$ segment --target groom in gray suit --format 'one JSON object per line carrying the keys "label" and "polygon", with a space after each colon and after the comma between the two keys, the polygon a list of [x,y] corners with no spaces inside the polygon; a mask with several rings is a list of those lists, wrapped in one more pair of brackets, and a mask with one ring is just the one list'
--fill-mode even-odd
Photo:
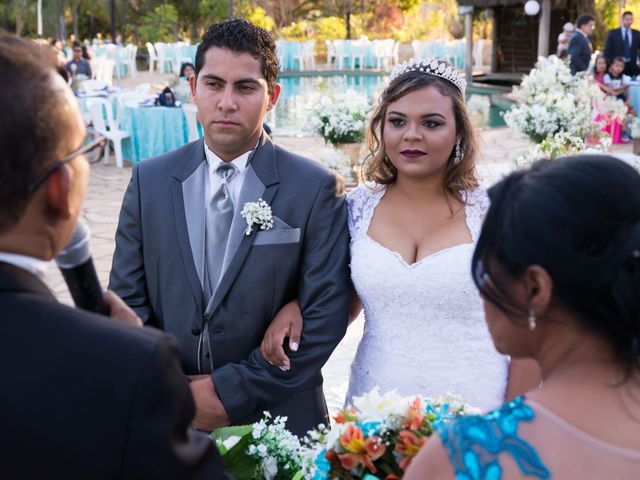
{"label": "groom in gray suit", "polygon": [[[281,89],[276,80],[278,64],[273,40],[267,32],[244,20],[238,19],[210,26],[197,50],[195,75],[190,84],[205,138],[135,166],[122,206],[109,285],[147,323],[173,334],[180,342],[182,366],[189,378],[197,409],[194,425],[203,430],[257,421],[265,410],[288,417],[288,428],[299,435],[327,419],[320,370],[346,331],[349,306],[348,236],[344,198],[337,196],[334,176],[317,164],[274,145],[262,129],[265,113],[274,107]],[[277,310],[296,297],[304,315],[304,351],[289,353],[293,365],[271,365],[261,356],[259,345]],[[244,208],[253,209],[256,214],[242,216]]]}

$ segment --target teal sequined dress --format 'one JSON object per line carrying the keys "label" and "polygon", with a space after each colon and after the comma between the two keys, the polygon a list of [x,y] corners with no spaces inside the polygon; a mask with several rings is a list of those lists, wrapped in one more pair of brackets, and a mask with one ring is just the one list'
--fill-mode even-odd
{"label": "teal sequined dress", "polygon": [[535,418],[535,411],[526,404],[524,397],[520,397],[485,415],[464,417],[449,423],[441,422],[435,428],[454,468],[456,480],[501,480],[503,471],[498,460],[499,455],[508,454],[514,459],[522,473],[534,478],[545,479],[551,478],[550,472],[541,460],[533,447],[518,435],[518,427],[521,422],[532,422]]}

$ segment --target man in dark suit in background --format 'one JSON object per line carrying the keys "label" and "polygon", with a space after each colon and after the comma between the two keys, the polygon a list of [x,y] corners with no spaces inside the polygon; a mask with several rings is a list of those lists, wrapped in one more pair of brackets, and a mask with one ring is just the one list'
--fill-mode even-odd
{"label": "man in dark suit in background", "polygon": [[592,47],[590,38],[595,26],[595,20],[593,16],[586,14],[581,14],[576,21],[576,32],[571,39],[569,45],[570,66],[572,75],[573,74],[587,70],[589,65],[592,51]]}
{"label": "man in dark suit in background", "polygon": [[631,76],[636,76],[640,71],[637,63],[640,44],[640,31],[631,28],[633,21],[633,14],[629,11],[625,11],[622,16],[621,27],[610,30],[607,35],[604,50],[604,54],[610,64],[615,57],[622,57],[625,61],[625,68],[623,74]]}
{"label": "man in dark suit in background", "polygon": [[[40,278],[46,265],[68,242],[76,224],[88,181],[88,158],[100,154],[100,142],[85,143],[86,130],[71,90],[56,72],[55,58],[50,50],[0,31],[0,86],[2,110],[0,125],[0,272],[0,382],[3,390],[0,396],[0,477],[8,479],[223,479],[221,461],[212,440],[188,427],[195,411],[188,384],[181,371],[175,341],[160,332],[129,325],[59,304]],[[115,295],[105,292],[111,315],[141,325],[140,319]]]}
{"label": "man in dark suit in background", "polygon": [[[196,75],[189,80],[205,138],[136,165],[124,199],[117,232],[110,286],[147,323],[173,334],[179,339],[185,372],[190,375],[201,374],[190,383],[197,409],[194,426],[208,431],[228,424],[242,424],[259,420],[264,410],[287,417],[287,428],[299,435],[327,420],[327,408],[323,393],[321,368],[346,332],[350,303],[348,256],[349,241],[345,197],[336,195],[336,178],[318,163],[277,147],[263,130],[264,116],[275,106],[281,89],[276,82],[278,67],[275,44],[268,32],[240,18],[208,27],[196,54]],[[290,352],[291,365],[270,365],[260,354],[261,339],[279,308],[298,297],[304,320],[304,351]],[[242,214],[246,206],[263,211],[247,221]]]}

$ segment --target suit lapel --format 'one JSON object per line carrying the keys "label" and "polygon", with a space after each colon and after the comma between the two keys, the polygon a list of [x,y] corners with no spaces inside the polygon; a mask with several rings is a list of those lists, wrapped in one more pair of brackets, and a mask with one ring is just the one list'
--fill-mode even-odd
{"label": "suit lapel", "polygon": [[202,284],[204,264],[204,184],[207,173],[207,165],[205,160],[203,140],[194,143],[192,148],[186,151],[185,156],[181,159],[173,176],[172,191],[174,210],[174,218],[179,248],[188,281],[197,305],[204,305],[204,300]]}
{"label": "suit lapel", "polygon": [[247,224],[241,214],[244,204],[248,202],[255,202],[262,199],[270,205],[277,192],[279,184],[279,177],[277,169],[275,147],[267,136],[263,134],[263,139],[248,163],[247,170],[237,204],[234,210],[234,214],[224,259],[222,276],[211,300],[205,311],[205,315],[213,314],[235,280],[250,250],[256,231],[255,227],[250,235],[244,235]]}

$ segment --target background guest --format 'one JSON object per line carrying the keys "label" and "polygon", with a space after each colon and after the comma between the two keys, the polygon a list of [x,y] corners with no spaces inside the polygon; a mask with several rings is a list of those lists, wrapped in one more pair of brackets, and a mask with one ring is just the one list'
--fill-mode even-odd
{"label": "background guest", "polygon": [[81,57],[83,53],[82,47],[77,41],[73,46],[73,56],[72,60],[67,63],[65,67],[69,72],[72,76],[83,75],[87,78],[92,78],[92,73],[91,66],[88,60]]}
{"label": "background guest", "polygon": [[613,29],[609,31],[605,42],[604,53],[610,63],[617,57],[622,57],[624,62],[624,75],[635,76],[640,72],[637,62],[640,45],[640,31],[631,28],[633,21],[633,14],[629,11],[625,11],[622,16],[621,24],[620,28]]}
{"label": "background guest", "polygon": [[569,45],[570,66],[572,75],[578,72],[586,71],[589,66],[592,51],[592,47],[590,38],[595,26],[595,20],[593,16],[586,14],[581,14],[576,21],[576,26],[577,32],[571,39]]}
{"label": "background guest", "polygon": [[558,38],[557,55],[560,58],[564,58],[568,57],[568,51],[569,43],[571,39],[574,34],[575,28],[571,22],[566,22],[563,27],[563,31],[559,34]]}

